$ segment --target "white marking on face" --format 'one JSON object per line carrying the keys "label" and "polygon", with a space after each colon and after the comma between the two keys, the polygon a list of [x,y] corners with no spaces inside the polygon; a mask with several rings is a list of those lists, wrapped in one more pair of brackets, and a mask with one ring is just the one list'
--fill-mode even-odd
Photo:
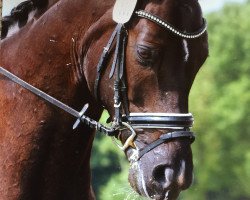
{"label": "white marking on face", "polygon": [[146,197],[150,198],[150,197],[147,191],[146,184],[144,179],[144,175],[142,170],[141,169],[140,165],[137,161],[138,165],[138,168],[139,178],[142,184],[142,186],[144,193],[146,196]]}
{"label": "white marking on face", "polygon": [[188,44],[186,39],[183,39],[183,46],[185,53],[184,61],[187,62],[189,58],[189,53]]}

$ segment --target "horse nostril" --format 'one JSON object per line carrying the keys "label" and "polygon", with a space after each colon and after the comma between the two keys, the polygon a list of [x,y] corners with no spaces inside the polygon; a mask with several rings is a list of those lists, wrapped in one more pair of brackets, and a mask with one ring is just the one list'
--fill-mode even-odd
{"label": "horse nostril", "polygon": [[167,166],[163,165],[161,166],[157,166],[153,171],[153,176],[154,180],[158,183],[165,189],[166,189],[172,184],[174,177],[174,170],[171,168]]}

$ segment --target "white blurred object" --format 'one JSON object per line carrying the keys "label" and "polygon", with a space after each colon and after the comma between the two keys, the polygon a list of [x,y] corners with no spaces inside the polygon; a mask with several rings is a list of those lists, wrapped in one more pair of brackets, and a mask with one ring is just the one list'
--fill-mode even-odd
{"label": "white blurred object", "polygon": [[6,16],[6,15],[10,14],[11,9],[13,8],[20,3],[24,1],[25,0],[1,0],[3,1],[3,5],[2,16]]}
{"label": "white blurred object", "polygon": [[[241,3],[247,1],[245,0],[199,0],[199,1],[204,12],[204,13],[208,13],[219,9],[226,3],[234,2],[238,2]],[[25,1],[23,0],[2,0],[3,2],[3,9],[2,14],[3,16],[8,15],[13,7],[19,4],[19,3]]]}

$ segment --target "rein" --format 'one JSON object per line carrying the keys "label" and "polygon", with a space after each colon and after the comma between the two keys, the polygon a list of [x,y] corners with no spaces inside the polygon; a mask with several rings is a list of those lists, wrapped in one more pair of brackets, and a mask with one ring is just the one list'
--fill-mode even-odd
{"label": "rein", "polygon": [[132,10],[131,15],[122,24],[118,19],[118,23],[107,44],[103,51],[97,66],[97,73],[94,88],[94,94],[97,100],[99,99],[99,84],[102,76],[107,66],[107,61],[110,56],[112,44],[116,41],[114,57],[109,76],[110,79],[114,77],[114,103],[115,115],[111,127],[107,127],[92,119],[85,115],[88,106],[86,103],[80,112],[77,111],[65,104],[27,83],[13,74],[1,67],[0,68],[0,73],[16,83],[20,85],[41,98],[77,118],[77,119],[73,127],[74,130],[82,122],[88,126],[97,130],[105,135],[119,137],[119,134],[125,129],[127,129],[132,133],[121,148],[124,152],[128,147],[135,147],[134,143],[136,135],[136,129],[167,129],[168,132],[160,136],[160,138],[143,148],[138,150],[138,155],[136,160],[138,160],[145,154],[165,142],[178,138],[188,138],[192,143],[195,138],[194,133],[189,131],[193,124],[194,119],[191,113],[129,113],[129,103],[127,95],[125,57],[125,52],[127,43],[128,33],[126,29],[125,23],[129,21],[133,13],[137,16],[150,20],[161,26],[172,33],[176,36],[187,39],[194,39],[199,37],[205,33],[207,26],[205,20],[200,30],[193,33],[185,33],[178,30],[168,23],[156,16],[142,10],[136,11]]}

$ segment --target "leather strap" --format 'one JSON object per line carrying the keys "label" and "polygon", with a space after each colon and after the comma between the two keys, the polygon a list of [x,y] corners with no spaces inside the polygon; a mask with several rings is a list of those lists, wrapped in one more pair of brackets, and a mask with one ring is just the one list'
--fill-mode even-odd
{"label": "leather strap", "polygon": [[129,114],[127,92],[126,82],[125,67],[125,52],[127,41],[127,32],[125,27],[124,24],[118,24],[115,29],[110,38],[107,45],[106,46],[103,51],[100,59],[97,66],[97,74],[94,87],[94,94],[96,99],[99,100],[99,85],[102,74],[106,68],[107,66],[107,61],[110,55],[112,45],[114,42],[116,37],[116,44],[115,49],[114,56],[109,76],[110,80],[115,74],[114,89],[114,98],[115,116],[115,120],[118,124],[122,122],[122,108],[127,116]]}
{"label": "leather strap", "polygon": [[[126,94],[127,94],[125,82],[124,69],[125,71],[125,51],[127,40],[127,33],[124,25],[122,23],[120,30],[118,30],[117,36],[117,40],[115,54],[115,59],[111,70],[110,79],[113,75],[115,71],[116,73],[114,84],[114,97],[115,117],[115,121],[121,124],[122,120],[122,109],[124,109],[124,105],[125,106],[129,104],[125,102],[127,98],[123,98],[126,92]],[[128,106],[127,108],[127,113],[128,111]]]}
{"label": "leather strap", "polygon": [[190,139],[191,143],[194,142],[195,138],[193,132],[187,131],[173,131],[175,132],[171,132],[161,135],[159,139],[151,143],[142,149],[140,151],[139,149],[138,160],[144,155],[148,152],[157,147],[163,143],[177,138],[186,138]]}
{"label": "leather strap", "polygon": [[124,29],[124,34],[122,44],[121,56],[120,61],[120,67],[121,67],[119,76],[121,84],[120,88],[122,103],[123,109],[125,113],[126,116],[130,115],[129,114],[129,103],[127,93],[127,87],[126,70],[126,65],[125,61],[126,55],[126,50],[127,38],[128,38],[126,29]]}
{"label": "leather strap", "polygon": [[87,110],[88,105],[84,106],[81,112],[76,111],[76,110],[51,96],[42,91],[19,78],[7,70],[1,67],[0,68],[0,73],[14,82],[31,92],[36,95],[40,98],[63,110],[73,116],[77,118],[77,122],[75,123],[73,127],[74,129],[79,125],[79,121],[81,121],[85,124],[91,128],[94,128],[100,132],[105,134],[109,136],[117,136],[119,132],[118,128],[112,127],[107,127],[92,119],[85,115],[85,111]]}
{"label": "leather strap", "polygon": [[107,61],[109,57],[111,49],[111,47],[117,34],[117,32],[120,28],[120,24],[118,24],[112,34],[107,44],[103,49],[103,51],[99,60],[97,67],[97,74],[94,87],[94,94],[96,99],[99,100],[99,91],[98,93],[99,88],[99,84],[102,74],[106,67]]}
{"label": "leather strap", "polygon": [[133,113],[129,113],[131,115],[123,116],[123,120],[129,122],[133,127],[138,128],[150,128],[154,127],[163,128],[176,128],[180,127],[181,129],[186,128],[191,128],[194,120],[192,114],[183,114],[163,113],[155,113],[149,114],[145,113],[143,116],[143,113],[139,113],[138,115]]}

